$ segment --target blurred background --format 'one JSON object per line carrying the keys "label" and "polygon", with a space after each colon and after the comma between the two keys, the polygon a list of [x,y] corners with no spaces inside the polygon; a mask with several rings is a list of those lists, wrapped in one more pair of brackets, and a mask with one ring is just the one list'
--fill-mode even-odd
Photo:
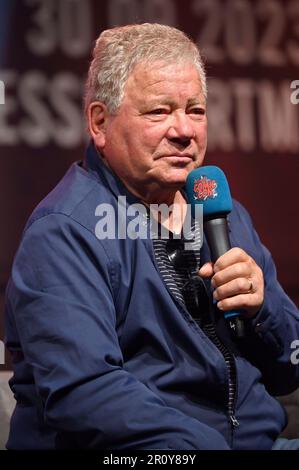
{"label": "blurred background", "polygon": [[280,281],[291,298],[299,305],[298,267],[299,263],[298,237],[299,139],[299,0],[30,0],[0,0],[0,211],[1,215],[0,246],[0,369],[9,368],[9,357],[3,355],[3,298],[12,263],[26,220],[35,206],[55,185],[72,162],[81,159],[87,142],[82,111],[82,91],[94,40],[104,29],[123,24],[141,22],[158,22],[178,27],[197,41],[205,58],[209,83],[208,115],[209,119],[209,145],[206,163],[219,165],[227,175],[233,196],[246,206],[250,213],[262,241],[271,251],[277,266]]}

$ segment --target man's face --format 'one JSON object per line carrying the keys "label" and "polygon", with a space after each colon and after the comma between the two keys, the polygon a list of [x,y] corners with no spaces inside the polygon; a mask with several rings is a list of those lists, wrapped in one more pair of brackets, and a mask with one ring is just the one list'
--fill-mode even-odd
{"label": "man's face", "polygon": [[107,115],[105,122],[103,144],[98,146],[108,165],[122,180],[129,190],[139,196],[160,190],[171,191],[181,188],[184,184],[189,172],[202,164],[207,144],[207,124],[205,102],[197,69],[192,65],[176,65],[162,66],[157,63],[150,66],[139,64],[129,77],[126,84],[124,98],[116,115]]}

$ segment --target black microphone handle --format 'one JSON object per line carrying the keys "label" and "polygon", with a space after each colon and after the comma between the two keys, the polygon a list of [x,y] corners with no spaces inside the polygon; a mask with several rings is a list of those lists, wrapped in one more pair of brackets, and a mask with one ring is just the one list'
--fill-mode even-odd
{"label": "black microphone handle", "polygon": [[[210,249],[212,262],[214,262],[221,256],[225,253],[230,250],[231,246],[228,234],[228,227],[227,218],[225,216],[221,216],[211,219],[204,219],[204,232]],[[231,329],[234,333],[236,337],[240,338],[244,337],[245,333],[245,329],[244,320],[239,316],[230,316],[230,312],[225,312],[224,316],[228,322]]]}
{"label": "black microphone handle", "polygon": [[225,253],[230,250],[231,246],[228,234],[228,228],[227,219],[224,215],[222,217],[204,220],[204,232],[206,236],[210,250],[211,254],[212,261],[214,262],[221,256]]}

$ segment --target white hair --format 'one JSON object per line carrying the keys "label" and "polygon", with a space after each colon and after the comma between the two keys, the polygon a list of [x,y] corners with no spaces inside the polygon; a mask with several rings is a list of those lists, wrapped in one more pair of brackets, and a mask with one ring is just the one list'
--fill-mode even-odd
{"label": "white hair", "polygon": [[135,66],[141,63],[151,64],[159,61],[166,65],[174,63],[192,63],[198,71],[204,97],[207,95],[206,77],[203,63],[197,46],[185,33],[175,28],[166,25],[145,23],[146,24],[136,24],[113,28],[102,32],[96,41],[86,83],[85,94],[85,112],[92,101],[101,101],[106,105],[110,113],[115,113],[121,104],[123,98],[126,83]]}

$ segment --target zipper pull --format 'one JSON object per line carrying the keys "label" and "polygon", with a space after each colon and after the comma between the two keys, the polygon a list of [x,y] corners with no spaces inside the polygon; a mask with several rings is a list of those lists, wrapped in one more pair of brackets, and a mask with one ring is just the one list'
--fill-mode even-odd
{"label": "zipper pull", "polygon": [[234,415],[230,415],[230,420],[233,426],[234,427],[238,427],[239,425],[239,423],[237,419]]}

